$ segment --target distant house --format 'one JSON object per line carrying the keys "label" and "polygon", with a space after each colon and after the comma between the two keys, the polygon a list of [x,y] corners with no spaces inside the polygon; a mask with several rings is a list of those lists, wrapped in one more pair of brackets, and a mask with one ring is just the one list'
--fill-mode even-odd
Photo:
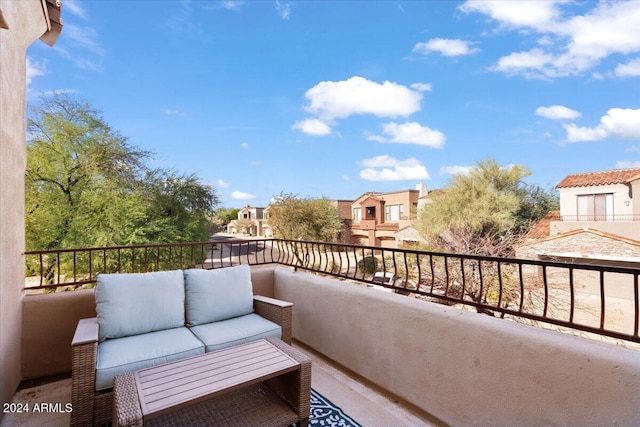
{"label": "distant house", "polygon": [[227,226],[227,232],[233,234],[242,234],[252,236],[265,236],[264,223],[264,211],[269,208],[259,207],[253,207],[248,205],[238,211],[238,215],[236,220],[232,220]]}
{"label": "distant house", "polygon": [[624,169],[569,175],[557,185],[560,195],[560,220],[550,222],[550,235],[554,235],[577,229],[592,228],[615,235],[640,241],[640,168]]}
{"label": "distant house", "polygon": [[411,219],[417,209],[420,190],[407,189],[399,191],[386,193],[368,192],[362,195],[351,204],[351,238],[354,243],[372,246],[391,247],[396,247],[396,232],[411,226]]}
{"label": "distant house", "polygon": [[560,213],[552,212],[529,232],[529,242],[517,249],[517,256],[522,258],[595,259],[603,262],[622,261],[640,261],[640,168],[634,168],[568,175],[557,186],[560,196]]}

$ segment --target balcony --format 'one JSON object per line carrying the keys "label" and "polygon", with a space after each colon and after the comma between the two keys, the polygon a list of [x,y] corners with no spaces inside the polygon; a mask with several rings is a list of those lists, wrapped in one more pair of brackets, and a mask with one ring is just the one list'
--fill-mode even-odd
{"label": "balcony", "polygon": [[575,230],[580,230],[589,228],[635,240],[640,240],[640,215],[636,214],[623,215],[562,215],[559,221],[551,221],[549,230],[551,236],[568,232]]}
{"label": "balcony", "polygon": [[[92,289],[35,294],[43,290],[92,286],[99,271],[138,271],[193,267],[218,268],[241,263],[251,264],[254,293],[294,302],[293,334],[297,346],[314,357],[314,386],[363,425],[533,425],[548,424],[601,425],[614,422],[618,425],[635,425],[640,415],[640,385],[638,276],[640,269],[541,261],[491,258],[346,245],[276,240],[231,240],[223,242],[49,251],[26,254],[28,269],[37,275],[24,287],[28,295],[23,300],[23,378],[38,378],[70,371],[70,342],[77,319],[95,315]],[[373,256],[380,260],[376,270],[399,277],[392,283],[380,283],[362,260]],[[623,317],[613,299],[622,295],[631,299]],[[53,388],[61,391],[68,387],[63,381]],[[32,425],[37,425],[37,416],[31,414]],[[447,304],[433,304],[434,299]]]}

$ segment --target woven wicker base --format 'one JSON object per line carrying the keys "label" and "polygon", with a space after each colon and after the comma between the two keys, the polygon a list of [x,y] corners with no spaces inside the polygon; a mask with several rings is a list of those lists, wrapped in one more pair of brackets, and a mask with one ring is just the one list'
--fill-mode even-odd
{"label": "woven wicker base", "polygon": [[283,400],[264,384],[257,384],[177,411],[145,422],[144,426],[168,426],[175,427],[182,426],[189,427],[220,426],[249,427],[288,426],[298,421],[298,416]]}

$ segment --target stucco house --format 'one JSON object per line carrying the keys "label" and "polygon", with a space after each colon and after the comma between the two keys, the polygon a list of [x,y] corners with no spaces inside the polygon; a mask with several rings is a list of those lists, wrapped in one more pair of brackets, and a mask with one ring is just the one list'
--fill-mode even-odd
{"label": "stucco house", "polygon": [[249,205],[239,210],[236,220],[232,220],[227,226],[227,232],[234,234],[247,234],[251,236],[262,237],[271,237],[270,228],[265,229],[266,218],[264,216],[266,210],[268,213],[268,208],[260,207],[253,207]]}
{"label": "stucco house", "polygon": [[640,260],[640,168],[630,168],[568,175],[557,186],[560,196],[560,213],[550,213],[547,219],[548,234],[542,234],[539,227],[528,243],[517,249],[517,256],[524,258],[541,258],[570,259],[574,260],[582,258],[595,259],[605,262],[634,262]]}
{"label": "stucco house", "polygon": [[351,204],[351,238],[355,243],[372,246],[396,247],[396,232],[411,226],[411,219],[417,209],[420,190],[407,189],[399,191],[386,193],[370,192],[364,193]]}

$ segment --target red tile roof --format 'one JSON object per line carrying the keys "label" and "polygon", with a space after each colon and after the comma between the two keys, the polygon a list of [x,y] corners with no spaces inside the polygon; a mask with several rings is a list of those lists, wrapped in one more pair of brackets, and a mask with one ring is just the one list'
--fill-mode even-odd
{"label": "red tile roof", "polygon": [[550,223],[553,221],[559,221],[561,218],[560,211],[550,211],[546,216],[542,218],[535,224],[532,227],[527,233],[525,237],[529,239],[542,239],[550,237]]}
{"label": "red tile roof", "polygon": [[632,169],[622,169],[569,175],[560,182],[557,186],[557,188],[578,187],[615,184],[624,184],[640,178],[640,168],[634,168]]}

